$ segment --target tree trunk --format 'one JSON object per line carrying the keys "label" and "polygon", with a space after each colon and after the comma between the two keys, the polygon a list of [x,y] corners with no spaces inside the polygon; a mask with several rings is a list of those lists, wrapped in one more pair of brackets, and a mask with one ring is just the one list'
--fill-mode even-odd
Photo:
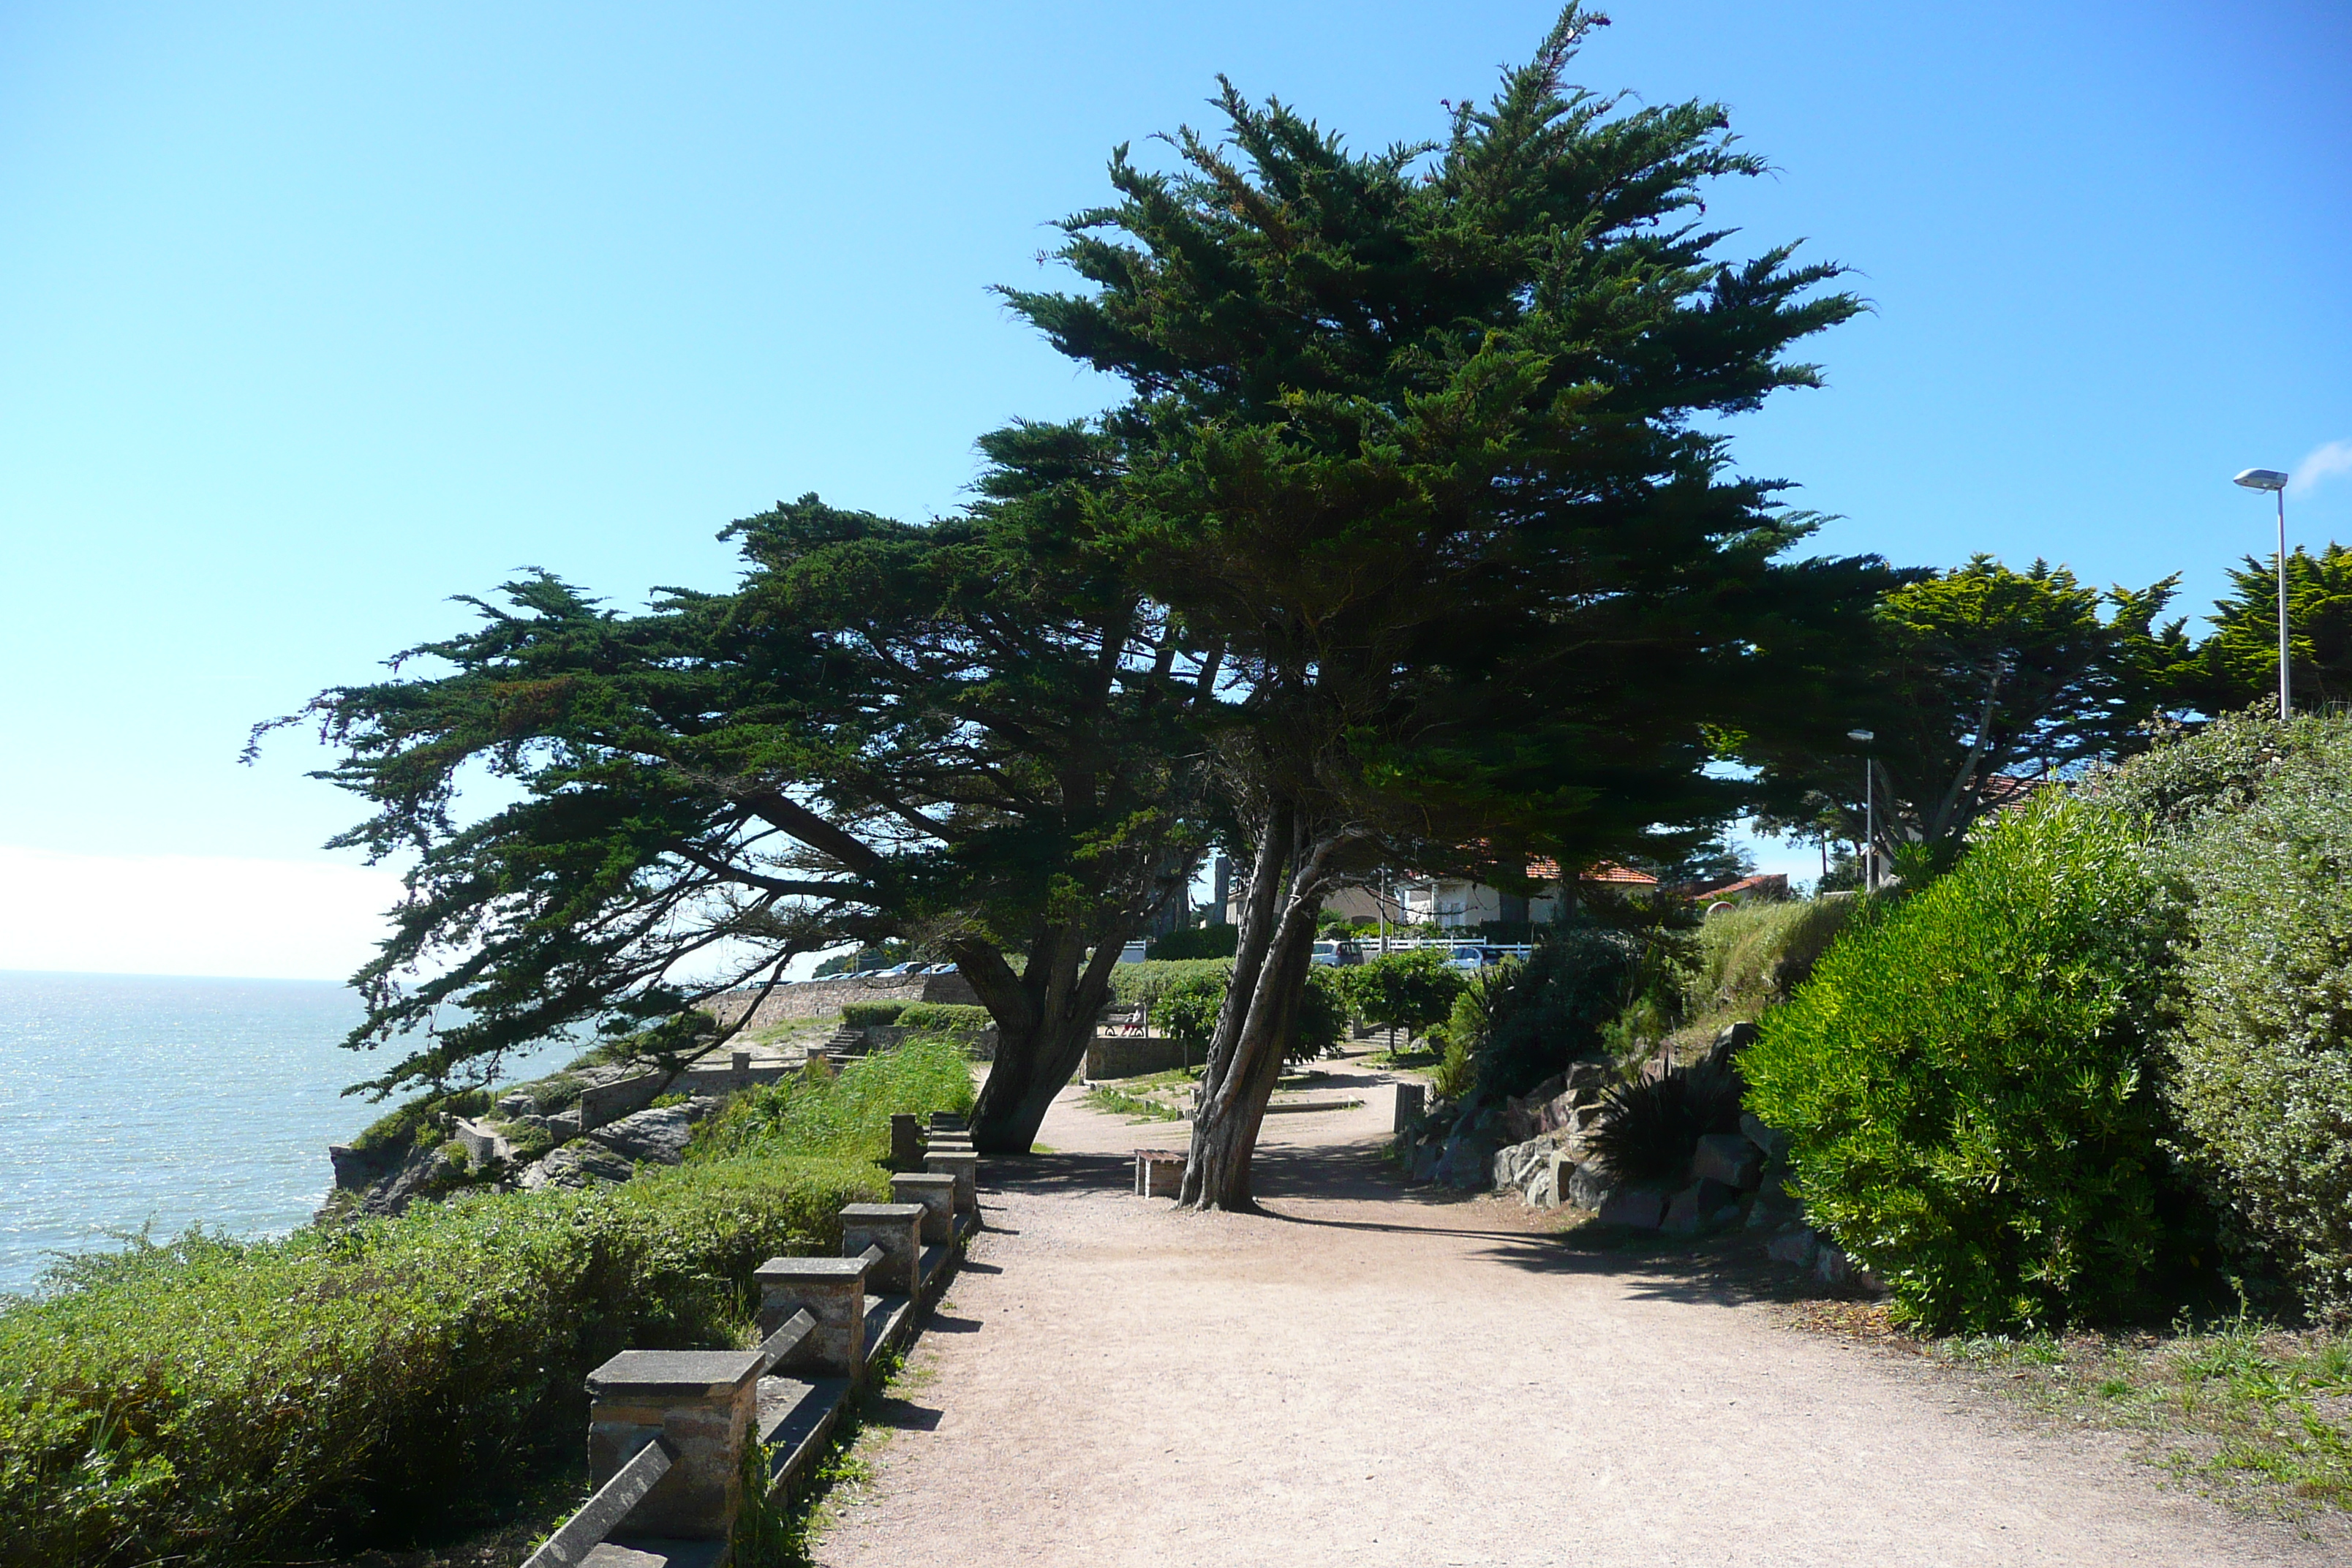
{"label": "tree trunk", "polygon": [[1307,843],[1297,809],[1285,805],[1269,813],[1255,854],[1232,977],[1203,1072],[1180,1203],[1194,1208],[1245,1211],[1255,1208],[1250,1166],[1266,1106],[1276,1087],[1311,961],[1316,918],[1330,881],[1326,864],[1341,840],[1336,836]]}
{"label": "tree trunk", "polygon": [[1062,927],[1033,948],[1024,973],[1016,976],[994,947],[975,946],[953,954],[998,1025],[998,1049],[973,1110],[971,1134],[976,1151],[990,1154],[1028,1153],[1053,1099],[1078,1069],[1109,993],[1110,974],[1124,944],[1108,934],[1087,955],[1080,931]]}

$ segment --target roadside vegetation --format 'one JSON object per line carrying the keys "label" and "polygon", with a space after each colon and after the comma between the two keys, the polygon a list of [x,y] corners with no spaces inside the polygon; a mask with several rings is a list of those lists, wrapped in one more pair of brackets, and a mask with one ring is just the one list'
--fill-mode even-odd
{"label": "roadside vegetation", "polygon": [[584,1373],[620,1349],[738,1345],[753,1333],[751,1270],[766,1257],[834,1250],[841,1205],[886,1197],[890,1110],[968,1110],[972,1096],[964,1058],[946,1045],[919,1045],[746,1094],[704,1128],[684,1163],[580,1192],[485,1193],[277,1239],[241,1242],[199,1232],[63,1263],[31,1298],[0,1305],[0,1561],[67,1564],[261,1563],[446,1536],[491,1525],[548,1473],[577,1466]]}

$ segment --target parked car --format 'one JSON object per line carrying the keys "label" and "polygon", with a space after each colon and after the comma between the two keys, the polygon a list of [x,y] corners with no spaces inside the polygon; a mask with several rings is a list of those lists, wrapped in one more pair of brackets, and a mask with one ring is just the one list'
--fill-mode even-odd
{"label": "parked car", "polygon": [[934,963],[918,972],[927,975],[945,975],[957,973],[960,967],[952,962]]}
{"label": "parked car", "polygon": [[1347,939],[1319,940],[1313,943],[1311,963],[1323,966],[1351,966],[1365,963],[1361,942]]}
{"label": "parked car", "polygon": [[1452,948],[1445,962],[1447,967],[1458,970],[1475,971],[1486,967],[1490,960],[1486,949],[1471,945],[1458,945]]}
{"label": "parked car", "polygon": [[925,966],[919,962],[907,962],[873,971],[875,977],[881,978],[901,977],[920,973]]}

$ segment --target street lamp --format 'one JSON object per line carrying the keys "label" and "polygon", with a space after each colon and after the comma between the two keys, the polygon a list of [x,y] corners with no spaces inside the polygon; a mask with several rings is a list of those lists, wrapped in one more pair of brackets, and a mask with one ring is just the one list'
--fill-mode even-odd
{"label": "street lamp", "polygon": [[1863,744],[1865,750],[1865,836],[1864,843],[1863,874],[1865,891],[1875,891],[1874,805],[1874,779],[1869,745],[1874,739],[1874,731],[1857,729],[1848,731],[1848,738]]}
{"label": "street lamp", "polygon": [[2249,468],[2235,475],[2233,482],[2249,489],[2273,491],[2276,497],[2278,534],[2277,574],[2279,672],[2279,706],[2282,721],[2290,716],[2291,709],[2289,659],[2290,656],[2286,564],[2286,540],[2284,519],[2284,490],[2291,479],[2287,473],[2263,468]]}

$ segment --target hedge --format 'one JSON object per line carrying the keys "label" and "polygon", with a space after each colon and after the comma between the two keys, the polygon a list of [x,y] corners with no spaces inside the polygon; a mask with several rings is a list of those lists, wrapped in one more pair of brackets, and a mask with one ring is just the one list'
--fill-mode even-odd
{"label": "hedge", "polygon": [[971,1005],[915,1003],[907,1005],[896,1021],[900,1026],[921,1032],[961,1035],[979,1034],[993,1025],[992,1016],[985,1006]]}
{"label": "hedge", "polygon": [[846,1003],[842,1009],[843,1021],[847,1026],[859,1027],[894,1025],[909,1005],[903,1001],[881,1001]]}
{"label": "hedge", "polygon": [[170,1560],[205,1564],[319,1558],[372,1544],[395,1545],[484,1521],[537,1471],[576,1452],[584,1415],[583,1375],[618,1350],[743,1343],[751,1331],[751,1270],[765,1257],[834,1250],[842,1204],[887,1196],[887,1113],[970,1104],[969,1071],[952,1048],[930,1046],[855,1064],[838,1078],[760,1091],[785,1114],[739,1118],[737,1137],[698,1140],[683,1166],[650,1170],[622,1185],[474,1196],[388,1218],[253,1242],[202,1234],[68,1263],[34,1297],[0,1308],[0,1562],[97,1565]]}

